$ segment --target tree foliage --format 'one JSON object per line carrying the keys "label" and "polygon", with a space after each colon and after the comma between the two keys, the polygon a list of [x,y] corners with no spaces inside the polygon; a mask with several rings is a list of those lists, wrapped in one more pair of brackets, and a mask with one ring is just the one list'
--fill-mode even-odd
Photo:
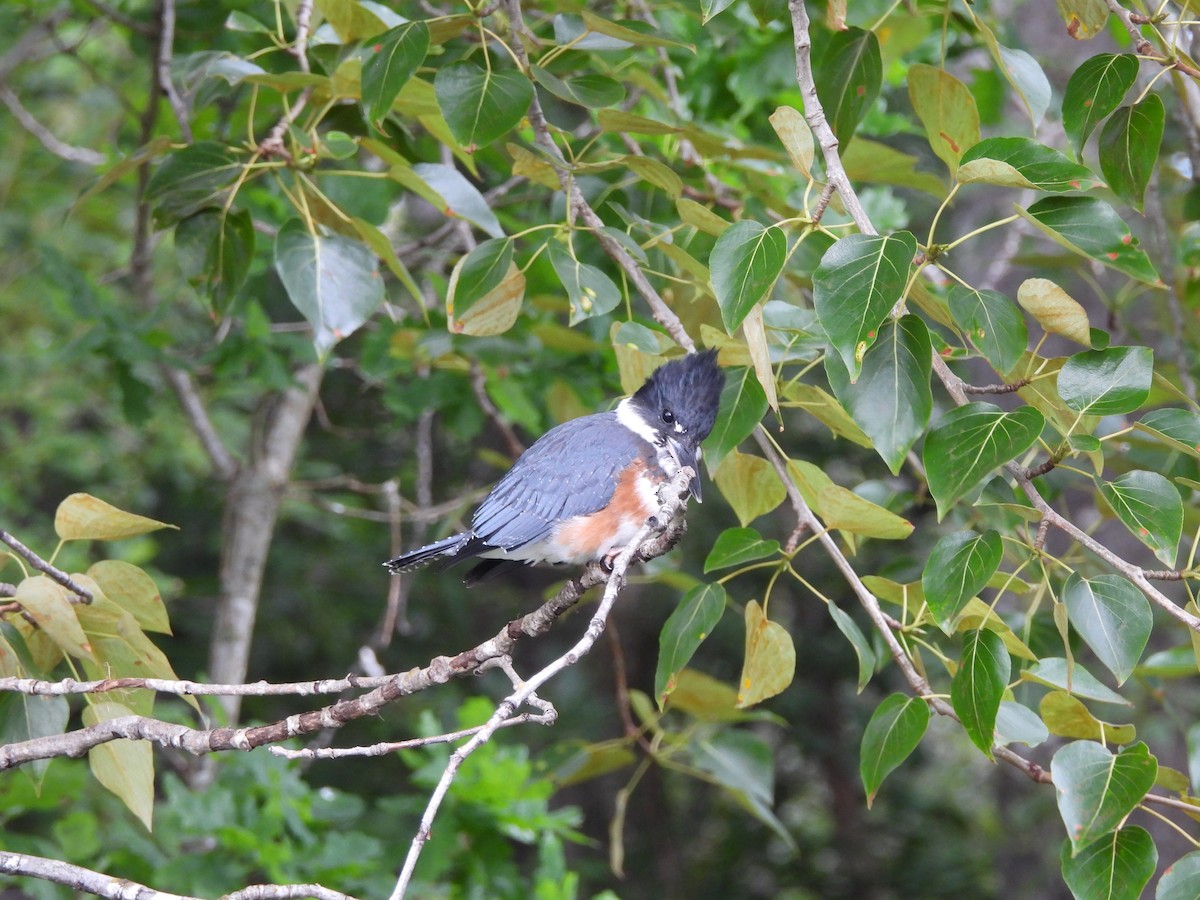
{"label": "tree foliage", "polygon": [[[1191,727],[1200,645],[1195,597],[1200,426],[1195,379],[1200,69],[1187,5],[1045,4],[722,2],[561,6],[534,0],[452,5],[333,0],[29,2],[0,10],[3,190],[5,366],[0,373],[1,508],[0,761],[4,776],[0,820],[29,831],[0,864],[83,890],[120,876],[185,894],[228,892],[259,878],[375,894],[392,887],[460,895],[568,897],[610,888],[626,896],[674,893],[961,896],[1018,895],[1049,872],[1075,897],[1192,896],[1199,732]],[[449,574],[385,581],[376,564],[401,547],[450,532],[529,438],[635,388],[662,361],[700,346],[718,349],[728,386],[703,459],[719,500],[691,510],[679,565],[654,561],[678,536],[657,534],[638,584],[613,575],[601,611],[621,589],[614,682],[566,668],[579,655],[526,648],[603,575],[593,570],[538,609],[547,580],[529,572],[465,596]],[[339,757],[306,781],[265,747],[328,729],[334,746],[418,738],[357,782]],[[453,677],[493,667],[507,671],[518,705],[482,701]],[[119,809],[60,755],[84,755]],[[1001,815],[1021,837],[979,837]],[[551,722],[562,712],[550,739],[512,716]],[[58,859],[83,868],[53,877],[37,866]],[[299,706],[283,694],[348,693]],[[252,762],[216,761],[223,751],[253,749]],[[258,726],[237,728],[243,695]],[[223,864],[175,867],[191,852]],[[600,834],[609,858],[581,845]]]}

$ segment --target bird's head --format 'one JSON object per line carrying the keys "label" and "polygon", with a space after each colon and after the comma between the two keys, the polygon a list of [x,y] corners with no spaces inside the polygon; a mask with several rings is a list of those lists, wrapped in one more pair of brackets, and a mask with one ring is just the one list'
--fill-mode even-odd
{"label": "bird's head", "polygon": [[[693,353],[667,363],[656,370],[630,399],[641,418],[655,435],[659,442],[670,445],[681,465],[696,469],[700,454],[699,445],[709,434],[714,426],[725,378],[716,361],[716,350]],[[692,480],[692,495],[700,499],[699,478]]]}

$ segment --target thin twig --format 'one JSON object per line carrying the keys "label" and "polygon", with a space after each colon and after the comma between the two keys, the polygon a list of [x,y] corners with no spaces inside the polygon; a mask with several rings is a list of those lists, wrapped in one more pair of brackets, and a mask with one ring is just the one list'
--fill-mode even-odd
{"label": "thin twig", "polygon": [[95,167],[107,163],[107,156],[89,148],[72,145],[61,140],[40,123],[22,104],[16,93],[6,84],[0,83],[0,99],[20,125],[36,138],[48,152],[66,161]]}
{"label": "thin twig", "polygon": [[[290,160],[290,154],[283,141],[283,136],[306,106],[311,95],[312,87],[306,87],[301,92],[295,103],[291,104],[259,145],[260,152],[268,156],[274,155]],[[310,69],[307,52],[313,6],[313,0],[299,0],[295,13],[296,29],[295,39],[287,51],[296,59],[300,71],[308,73]]]}
{"label": "thin twig", "polygon": [[471,384],[474,395],[479,406],[485,416],[501,434],[505,442],[508,453],[514,459],[524,453],[525,447],[511,426],[503,417],[488,395],[486,388],[486,376],[477,360],[471,360]]}
{"label": "thin twig", "polygon": [[36,569],[42,572],[61,585],[72,591],[87,603],[91,603],[93,599],[91,592],[81,586],[66,573],[42,558],[16,538],[0,528],[0,541],[7,545]]}
{"label": "thin twig", "polygon": [[976,385],[965,383],[963,385],[964,392],[969,394],[990,395],[998,395],[1012,393],[1016,392],[1030,383],[1028,379],[1022,379],[1016,382],[982,385]]}
{"label": "thin twig", "polygon": [[169,103],[184,139],[189,144],[193,142],[193,135],[188,118],[188,109],[175,87],[171,73],[171,66],[173,58],[173,47],[176,19],[175,0],[160,0],[158,45],[156,55],[156,70],[158,82]]}

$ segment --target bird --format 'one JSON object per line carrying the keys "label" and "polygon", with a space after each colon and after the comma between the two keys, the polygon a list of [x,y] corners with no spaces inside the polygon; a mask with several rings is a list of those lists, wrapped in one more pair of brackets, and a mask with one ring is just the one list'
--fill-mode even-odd
{"label": "bird", "polygon": [[407,573],[440,559],[446,566],[469,559],[479,559],[463,580],[468,585],[535,563],[576,564],[615,558],[659,507],[657,488],[687,466],[697,473],[690,483],[690,492],[697,502],[703,501],[698,472],[700,445],[715,425],[725,378],[717,363],[715,349],[674,359],[657,368],[637,391],[609,411],[579,417],[553,427],[530,446],[497,483],[473,513],[470,529],[392,558],[383,564],[393,574]]}

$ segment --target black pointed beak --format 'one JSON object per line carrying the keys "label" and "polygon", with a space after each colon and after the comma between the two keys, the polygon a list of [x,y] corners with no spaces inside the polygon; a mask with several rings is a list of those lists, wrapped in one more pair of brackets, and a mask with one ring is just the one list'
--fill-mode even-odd
{"label": "black pointed beak", "polygon": [[682,468],[686,466],[692,468],[695,474],[690,483],[689,491],[691,495],[698,503],[702,503],[702,496],[699,463],[700,452],[698,447],[687,441],[681,442],[669,437],[668,439]]}

